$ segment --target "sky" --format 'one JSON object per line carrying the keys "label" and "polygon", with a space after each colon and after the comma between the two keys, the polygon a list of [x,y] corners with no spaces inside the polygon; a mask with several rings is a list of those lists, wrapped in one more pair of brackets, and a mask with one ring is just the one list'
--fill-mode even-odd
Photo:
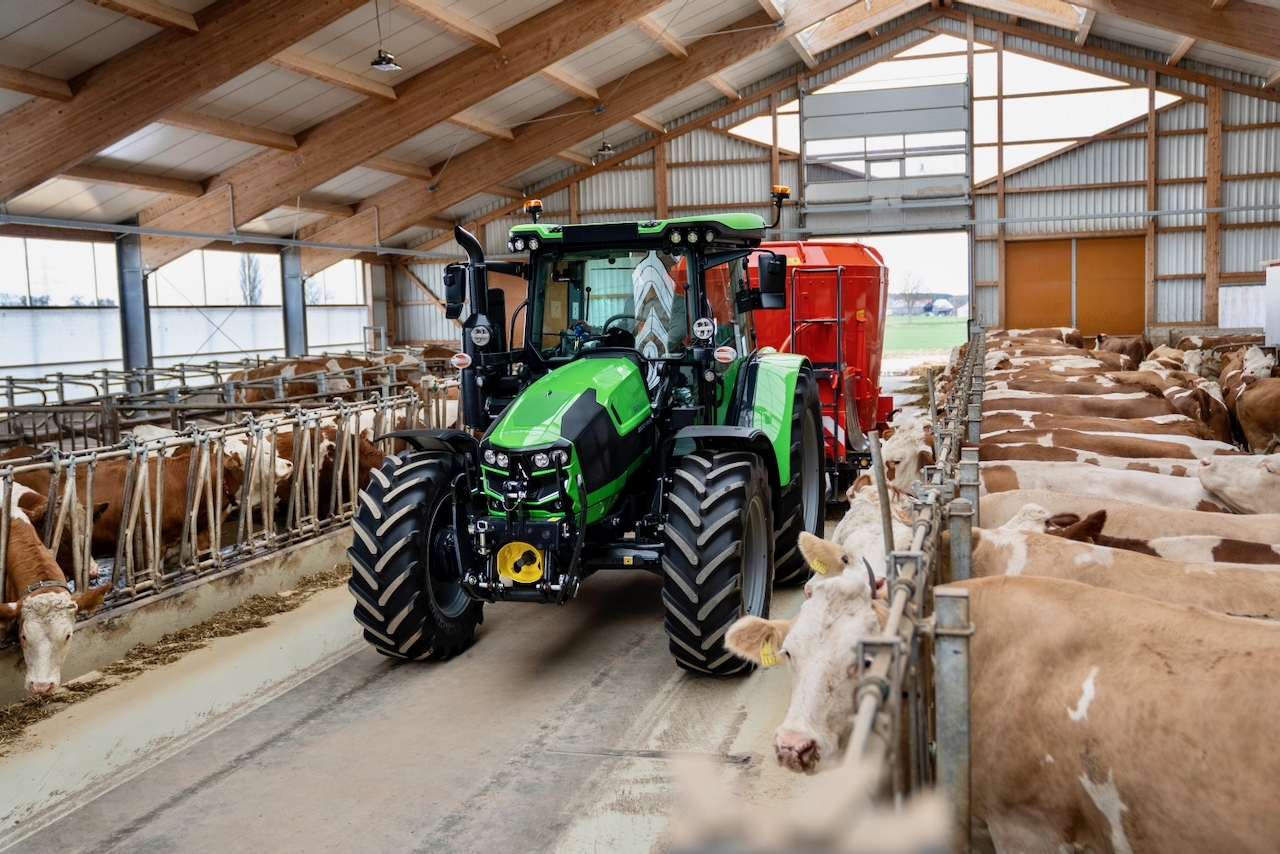
{"label": "sky", "polygon": [[872,235],[855,239],[877,250],[890,270],[890,293],[900,293],[906,273],[913,272],[919,276],[922,291],[955,294],[967,294],[969,269],[967,236],[963,231],[909,235]]}

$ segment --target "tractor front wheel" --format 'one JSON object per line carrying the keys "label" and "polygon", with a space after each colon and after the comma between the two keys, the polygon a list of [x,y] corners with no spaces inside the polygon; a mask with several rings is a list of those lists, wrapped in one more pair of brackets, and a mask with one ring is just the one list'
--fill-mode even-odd
{"label": "tractor front wheel", "polygon": [[722,643],[729,626],[741,616],[768,617],[772,593],[773,569],[773,517],[767,472],[760,457],[753,453],[700,451],[684,456],[674,470],[667,498],[666,542],[663,554],[665,623],[671,652],[680,667],[716,676],[747,672],[754,667],[733,655]]}
{"label": "tractor front wheel", "polygon": [[482,620],[482,603],[471,600],[461,588],[462,570],[455,545],[450,481],[464,469],[460,456],[437,452],[406,452],[386,459],[381,469],[372,469],[368,487],[360,492],[352,525],[355,540],[348,552],[353,570],[348,586],[355,598],[354,616],[363,628],[365,639],[383,655],[412,660],[444,660],[463,651],[472,641],[476,624]]}

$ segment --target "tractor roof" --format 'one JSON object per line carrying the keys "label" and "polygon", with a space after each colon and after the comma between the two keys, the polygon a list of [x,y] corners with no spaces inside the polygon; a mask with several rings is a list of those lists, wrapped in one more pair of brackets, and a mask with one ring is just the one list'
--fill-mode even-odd
{"label": "tractor roof", "polygon": [[661,237],[674,228],[680,231],[714,229],[718,236],[758,243],[764,236],[766,223],[759,215],[747,213],[726,213],[720,214],[641,221],[568,225],[545,223],[515,225],[510,231],[510,236],[535,236],[542,240],[561,240],[575,244],[610,244]]}

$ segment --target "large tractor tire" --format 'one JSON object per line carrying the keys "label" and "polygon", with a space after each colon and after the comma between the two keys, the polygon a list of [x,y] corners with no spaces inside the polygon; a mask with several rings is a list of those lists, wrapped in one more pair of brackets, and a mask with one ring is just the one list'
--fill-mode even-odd
{"label": "large tractor tire", "polygon": [[767,472],[759,456],[751,453],[698,451],[683,457],[674,472],[667,500],[666,540],[663,557],[665,621],[670,651],[683,668],[716,676],[747,672],[754,667],[726,650],[723,639],[730,625],[742,615],[768,617],[772,593],[773,560],[772,511]]}
{"label": "large tractor tire", "polygon": [[824,439],[819,396],[815,381],[807,371],[798,376],[792,404],[790,448],[791,480],[783,489],[781,500],[781,517],[775,535],[775,584],[782,586],[802,584],[810,578],[810,569],[798,548],[799,535],[803,530],[819,537],[823,537],[827,488]]}
{"label": "large tractor tire", "polygon": [[454,543],[450,481],[464,468],[458,455],[436,452],[408,452],[386,459],[381,469],[372,469],[368,487],[360,493],[352,522],[354,538],[348,553],[354,569],[348,585],[355,598],[354,616],[364,629],[364,638],[382,654],[409,660],[445,660],[461,652],[472,642],[476,624],[482,620],[482,604],[467,597],[460,584],[461,572]]}

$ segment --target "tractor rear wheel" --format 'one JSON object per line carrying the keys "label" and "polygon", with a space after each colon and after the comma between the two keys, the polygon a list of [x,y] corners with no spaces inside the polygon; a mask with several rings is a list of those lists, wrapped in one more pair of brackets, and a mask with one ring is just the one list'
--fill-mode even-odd
{"label": "tractor rear wheel", "polygon": [[791,480],[783,489],[781,500],[782,517],[775,536],[775,584],[785,586],[805,583],[810,576],[810,570],[798,548],[799,535],[803,530],[819,537],[823,537],[827,484],[825,474],[825,447],[818,390],[811,374],[803,371],[798,377],[793,397],[790,450]]}
{"label": "tractor rear wheel", "polygon": [[667,496],[666,542],[663,554],[665,623],[671,653],[682,668],[718,676],[748,672],[754,667],[726,650],[723,639],[730,625],[743,615],[768,618],[772,592],[773,558],[773,518],[767,472],[759,456],[751,453],[700,451],[684,456],[672,473],[672,483]]}
{"label": "tractor rear wheel", "polygon": [[352,525],[355,540],[348,552],[353,570],[348,586],[355,598],[354,616],[363,628],[365,639],[383,655],[412,660],[444,660],[463,651],[472,641],[476,624],[482,620],[482,603],[471,600],[461,588],[462,571],[454,542],[450,480],[464,468],[458,455],[438,452],[406,452],[385,460],[381,469],[373,469],[366,489],[360,492]]}

